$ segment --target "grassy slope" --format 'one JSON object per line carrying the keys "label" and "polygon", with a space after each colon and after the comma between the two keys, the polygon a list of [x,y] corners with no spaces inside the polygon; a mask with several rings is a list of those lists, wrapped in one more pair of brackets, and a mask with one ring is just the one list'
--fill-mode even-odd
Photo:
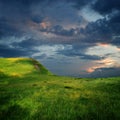
{"label": "grassy slope", "polygon": [[36,61],[32,59],[20,58],[15,58],[7,59],[1,58],[0,61],[0,120],[119,120],[120,118],[120,81],[120,77],[114,78],[108,78],[88,79],[86,78],[82,79],[54,76],[40,64]]}

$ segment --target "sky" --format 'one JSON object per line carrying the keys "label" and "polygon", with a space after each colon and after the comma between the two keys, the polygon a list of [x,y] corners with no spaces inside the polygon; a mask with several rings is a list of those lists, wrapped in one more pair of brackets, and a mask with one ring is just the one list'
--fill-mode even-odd
{"label": "sky", "polygon": [[0,57],[27,57],[36,59],[42,63],[46,67],[56,75],[72,76],[81,77],[109,77],[120,76],[120,14],[120,0],[0,0]]}

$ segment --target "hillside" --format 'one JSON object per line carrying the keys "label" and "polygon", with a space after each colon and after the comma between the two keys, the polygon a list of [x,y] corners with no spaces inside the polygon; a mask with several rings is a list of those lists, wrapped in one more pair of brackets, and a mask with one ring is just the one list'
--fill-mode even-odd
{"label": "hillside", "polygon": [[55,76],[42,65],[33,59],[25,58],[0,58],[0,120],[119,120],[120,118],[120,77],[112,78],[99,78],[95,79],[89,78],[75,78]]}
{"label": "hillside", "polygon": [[5,75],[12,76],[19,76],[17,77],[27,74],[35,73],[49,75],[52,74],[42,65],[37,61],[31,58],[0,58],[0,73]]}

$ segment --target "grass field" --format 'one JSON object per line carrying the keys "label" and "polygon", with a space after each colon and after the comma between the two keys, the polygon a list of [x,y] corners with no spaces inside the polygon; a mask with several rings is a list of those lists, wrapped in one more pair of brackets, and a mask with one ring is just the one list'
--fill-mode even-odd
{"label": "grass field", "polygon": [[99,78],[95,79],[89,78],[75,78],[55,76],[35,60],[26,58],[0,58],[0,120],[120,120],[120,77],[110,78]]}

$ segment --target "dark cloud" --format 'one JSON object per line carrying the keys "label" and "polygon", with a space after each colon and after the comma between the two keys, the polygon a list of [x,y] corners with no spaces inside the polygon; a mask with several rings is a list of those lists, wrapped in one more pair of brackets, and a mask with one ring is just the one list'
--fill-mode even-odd
{"label": "dark cloud", "polygon": [[113,41],[112,39],[112,44],[113,44],[119,47],[120,49],[120,37],[118,36],[114,36]]}
{"label": "dark cloud", "polygon": [[[105,15],[105,18],[97,21],[98,22],[92,23],[94,24],[90,26],[94,28],[92,29],[96,29],[96,31],[96,33],[100,35],[101,36],[95,35],[100,41],[101,42],[105,41],[106,42],[119,46],[120,44],[120,42],[119,37],[116,36],[119,36],[120,34],[120,1],[118,0],[98,0],[93,4],[92,8],[93,6],[93,9],[103,15]],[[93,31],[94,30],[91,30],[92,34],[94,31],[95,33],[95,30]],[[88,29],[89,30],[89,26]],[[91,32],[87,32],[89,33]],[[116,37],[114,37],[115,35]]]}
{"label": "dark cloud", "polygon": [[[45,59],[43,58],[51,59],[49,58],[48,57],[46,54],[41,54],[43,55],[36,56],[33,58],[40,60]],[[52,57],[52,59],[53,59],[53,58]]]}
{"label": "dark cloud", "polygon": [[[30,12],[29,14],[30,11],[29,10],[29,3],[28,5],[27,1],[20,0],[16,1],[18,0],[10,0],[12,1],[5,0],[1,0],[0,3],[0,17],[5,17],[10,20],[25,19],[26,15],[29,16]],[[22,14],[22,19],[21,17]]]}
{"label": "dark cloud", "polygon": [[[74,0],[75,4],[72,6],[78,9],[80,9],[84,7],[85,5],[89,5],[93,3],[92,2],[95,0]],[[72,2],[74,1],[72,0],[68,0]]]}
{"label": "dark cloud", "polygon": [[[101,43],[99,42],[104,43],[105,41],[105,43],[117,45],[120,44],[120,41],[117,39],[119,39],[120,31],[120,22],[118,21],[119,19],[120,14],[116,14],[118,15],[114,16],[108,20],[106,18],[97,20],[96,22],[92,22],[87,25],[86,28],[82,30],[82,35],[86,36],[82,39],[80,39],[80,41],[88,43]],[[117,37],[114,37],[115,36]]]}
{"label": "dark cloud", "polygon": [[[48,41],[44,39],[38,39],[40,40],[32,38],[31,38],[27,38],[20,41],[12,42],[11,43],[10,45],[15,48],[26,49],[30,50],[34,50],[34,47],[38,47],[42,45],[47,45],[45,44],[49,45],[53,45],[53,43],[51,43]],[[56,43],[55,42],[55,44],[56,44]],[[36,52],[36,51],[35,50],[35,52]]]}
{"label": "dark cloud", "polygon": [[69,48],[66,47],[65,49],[61,50],[58,51],[58,54],[60,54],[64,55],[68,57],[79,57],[80,59],[87,60],[100,60],[104,58],[105,57],[101,57],[96,55],[90,55],[86,53],[87,48],[91,46],[90,44],[88,45],[89,44],[85,45],[73,45],[71,48],[67,47]]}
{"label": "dark cloud", "polygon": [[[27,26],[27,24],[29,21],[33,21],[33,22],[38,24],[44,22],[44,20],[48,18],[48,21],[52,19],[52,23],[53,25],[51,29],[42,29],[41,31],[47,32],[51,32],[58,35],[69,36],[71,36],[71,34],[74,34],[74,29],[67,30],[63,28],[62,29],[61,31],[58,30],[58,26],[61,26],[62,23],[65,27],[65,25],[73,24],[76,23],[77,25],[80,20],[82,25],[85,21],[80,16],[78,19],[78,16],[75,10],[73,9],[72,8],[70,4],[67,3],[76,3],[79,1],[75,0],[74,2],[70,0],[61,0],[63,1],[55,0],[33,0],[35,1],[29,0],[10,0],[12,1],[6,0],[1,0],[0,3],[0,32],[1,36],[3,36],[10,35],[10,36],[18,34],[21,32],[26,33],[28,33],[30,28],[29,27],[31,26]],[[55,32],[52,31],[54,28]],[[81,3],[82,4],[83,4],[82,0]]]}
{"label": "dark cloud", "polygon": [[46,29],[43,28],[39,30],[42,32],[51,33],[56,35],[67,36],[71,36],[75,35],[75,33],[76,29],[72,28],[68,30],[63,28],[61,25],[57,25],[55,26],[54,26],[50,28],[44,28]]}
{"label": "dark cloud", "polygon": [[[60,44],[63,46],[58,49],[56,47],[55,49],[51,48],[50,50],[54,50],[52,54],[60,55],[64,55],[66,57],[78,57],[83,60],[93,61],[96,60],[100,60],[104,58],[96,55],[90,55],[86,52],[89,47],[93,47],[97,45],[97,43],[106,43],[115,45],[120,47],[120,0],[0,0],[0,57],[14,57],[25,56],[29,57],[34,56],[39,59],[43,59],[49,57],[47,53],[39,50],[40,47],[44,48],[44,45],[56,45]],[[98,13],[102,15],[101,19],[97,19],[96,21],[92,22],[88,22],[85,17],[81,12],[82,8],[87,9],[86,6],[89,6],[91,10],[85,15],[89,15],[89,12],[98,14]],[[109,76],[109,73],[114,76],[114,75],[118,75],[119,68],[101,68],[103,69],[98,69],[93,73],[93,76],[99,75],[99,70],[104,72],[103,76]],[[54,64],[54,60],[52,56],[50,56]],[[90,17],[96,17],[95,15]],[[117,71],[115,72],[112,71]]]}
{"label": "dark cloud", "polygon": [[118,76],[119,78],[120,74],[120,67],[115,68],[117,67],[113,67],[111,68],[101,68],[97,69],[92,73],[89,75],[87,76],[92,77],[114,77]]}
{"label": "dark cloud", "polygon": [[[94,0],[89,1],[87,0],[80,0],[82,1],[77,0],[71,1],[73,0],[64,0],[60,1],[56,0],[34,0],[36,1],[29,0],[23,1],[25,0],[10,0],[12,1],[6,0],[1,0],[0,3],[0,11],[2,11],[0,17],[0,37],[5,36],[18,36],[26,34],[30,35],[32,34],[35,36],[34,32],[33,34],[30,29],[34,26],[29,26],[28,27],[27,22],[31,20],[33,21],[33,25],[35,22],[38,27],[40,23],[44,22],[46,17],[50,17],[54,19],[53,20],[54,24],[48,27],[44,28],[35,28],[33,29],[38,30],[41,32],[51,33],[56,35],[59,36],[73,37],[74,35],[73,41],[76,42],[86,43],[90,43],[94,44],[98,42],[104,42],[113,44],[117,45],[119,44],[119,40],[114,38],[114,36],[119,36],[120,32],[120,19],[120,14],[118,4],[119,6],[119,1],[116,1],[113,5],[113,0],[109,1],[108,0],[104,1],[97,0],[96,2],[93,2]],[[91,3],[93,4],[93,8],[102,14],[104,10],[106,15],[108,14],[108,18],[104,18],[96,21],[97,22],[91,22],[85,27],[87,28],[81,28],[77,27],[66,29],[65,26],[67,23],[69,27],[69,25],[75,23],[75,20],[78,19],[77,21],[82,21],[81,24],[84,24],[84,18],[76,15],[74,15],[76,11],[74,11],[68,3],[71,3],[75,5],[80,7],[84,6],[88,4],[91,5]],[[28,46],[31,43],[27,41],[22,41],[24,42],[20,45],[25,46],[28,42]],[[112,13],[111,9],[118,10],[118,11]],[[103,8],[107,8],[111,11],[109,12]],[[37,45],[37,42],[33,43],[33,44]],[[101,8],[98,11],[97,8]],[[69,43],[69,40],[66,41]],[[102,12],[99,11],[102,10]],[[55,14],[58,13],[60,14]],[[57,21],[56,23],[54,22]]]}
{"label": "dark cloud", "polygon": [[104,14],[105,15],[110,13],[114,11],[115,10],[120,10],[120,0],[96,0],[96,1],[93,5],[93,9],[94,7],[95,11],[97,11],[101,14]]}
{"label": "dark cloud", "polygon": [[20,48],[18,47],[23,48],[30,48],[41,45],[41,41],[40,41],[30,38],[31,39],[27,39],[20,42],[16,42],[12,43],[12,46],[16,47]]}
{"label": "dark cloud", "polygon": [[4,45],[0,45],[0,57],[16,57],[25,56],[29,56],[29,51],[26,51],[14,48],[10,48],[9,46]]}
{"label": "dark cloud", "polygon": [[22,34],[22,31],[14,26],[13,24],[9,22],[10,21],[4,18],[0,18],[0,39],[1,37],[14,36],[18,36]]}
{"label": "dark cloud", "polygon": [[42,22],[44,18],[41,16],[40,16],[34,15],[36,16],[32,16],[31,19],[33,22],[38,23],[42,23]]}
{"label": "dark cloud", "polygon": [[120,34],[120,11],[118,12],[117,12],[111,16],[108,22],[108,26],[110,26],[112,33],[119,36]]}

